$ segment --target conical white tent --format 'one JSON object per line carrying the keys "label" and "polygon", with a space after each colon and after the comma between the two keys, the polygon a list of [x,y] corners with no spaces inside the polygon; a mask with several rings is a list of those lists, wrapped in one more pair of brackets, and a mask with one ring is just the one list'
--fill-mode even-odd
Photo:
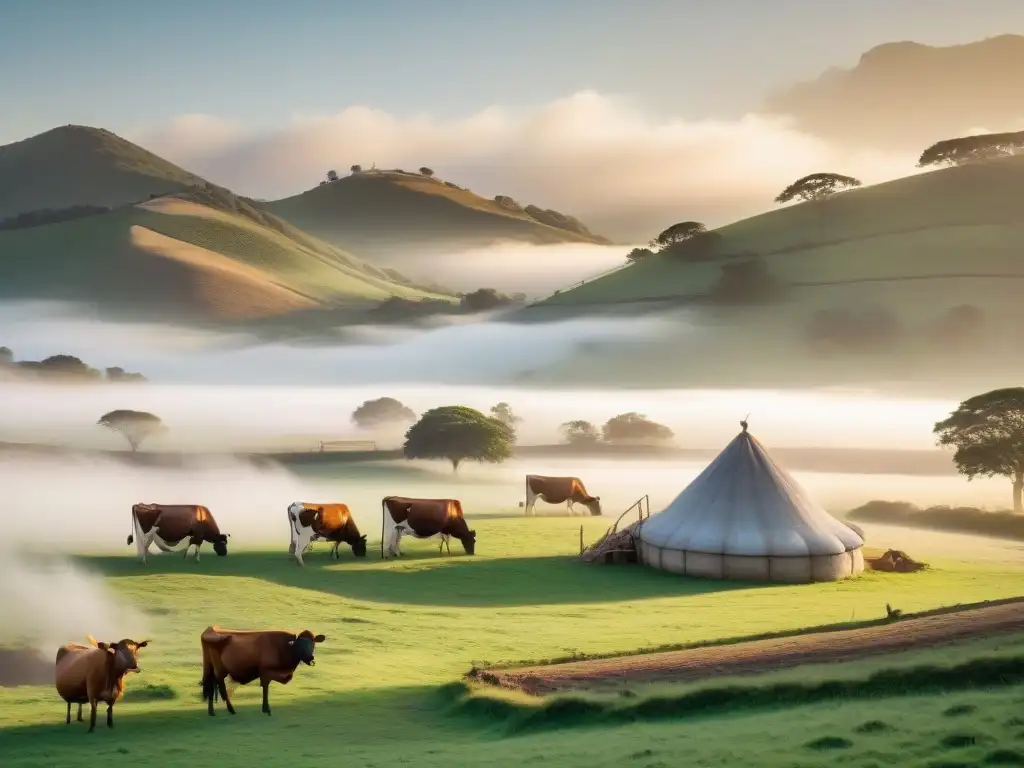
{"label": "conical white tent", "polygon": [[671,572],[704,578],[796,582],[839,580],[864,571],[862,536],[817,505],[785,470],[774,463],[762,445],[748,431],[744,421],[742,432],[663,510],[651,516],[640,528],[640,559],[646,565]]}

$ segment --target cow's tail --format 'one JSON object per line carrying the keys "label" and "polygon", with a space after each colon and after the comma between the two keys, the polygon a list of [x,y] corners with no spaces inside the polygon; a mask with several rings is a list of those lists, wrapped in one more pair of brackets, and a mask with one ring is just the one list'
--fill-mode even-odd
{"label": "cow's tail", "polygon": [[384,560],[385,534],[385,522],[387,509],[386,506],[387,497],[383,497],[381,502],[382,506],[381,535],[381,559]]}
{"label": "cow's tail", "polygon": [[210,703],[216,703],[218,696],[218,686],[216,677],[212,665],[208,668],[205,668],[201,682],[203,700]]}
{"label": "cow's tail", "polygon": [[136,527],[136,515],[134,505],[131,512],[132,524],[132,530],[128,536],[126,544],[127,546],[131,546],[134,540],[134,535]]}

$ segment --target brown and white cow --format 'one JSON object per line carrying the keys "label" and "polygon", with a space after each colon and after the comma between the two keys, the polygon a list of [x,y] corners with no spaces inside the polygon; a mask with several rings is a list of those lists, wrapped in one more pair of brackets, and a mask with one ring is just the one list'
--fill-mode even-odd
{"label": "brown and white cow", "polygon": [[468,528],[460,501],[456,499],[428,499],[391,496],[382,499],[382,513],[387,530],[382,537],[382,557],[401,556],[400,542],[403,535],[410,535],[421,540],[438,536],[441,540],[441,549],[447,548],[450,555],[449,539],[453,537],[461,542],[466,553],[472,556],[475,552],[476,532]]}
{"label": "brown and white cow", "polygon": [[90,703],[90,721],[89,732],[94,731],[99,701],[107,704],[107,727],[113,728],[112,706],[124,695],[124,676],[129,672],[141,672],[138,663],[138,651],[148,645],[148,641],[136,642],[130,639],[123,639],[115,643],[98,642],[89,635],[90,646],[69,642],[57,650],[55,665],[55,684],[58,694],[66,701],[66,725],[71,723],[71,704],[78,704],[77,720],[82,721],[82,704]]}
{"label": "brown and white cow", "polygon": [[145,564],[150,546],[155,543],[158,548],[165,552],[173,552],[185,541],[184,556],[188,556],[189,549],[195,545],[195,560],[199,562],[199,549],[202,543],[209,542],[218,556],[226,556],[228,535],[221,533],[216,521],[208,508],[201,505],[171,505],[138,503],[132,506],[132,517],[133,533],[128,536],[126,544],[136,543],[139,557]]}
{"label": "brown and white cow", "polygon": [[302,556],[308,549],[313,540],[325,540],[333,543],[330,556],[340,558],[338,551],[341,542],[350,545],[355,556],[360,557],[366,556],[367,548],[365,535],[361,535],[347,505],[342,503],[327,503],[293,502],[287,509],[291,534],[289,553],[294,556],[299,565],[304,565]]}
{"label": "brown and white cow", "polygon": [[203,668],[202,679],[202,694],[208,705],[208,715],[214,716],[214,703],[218,693],[223,700],[229,713],[236,714],[228,695],[224,679],[228,677],[241,686],[259,678],[263,693],[262,713],[271,715],[268,697],[269,684],[274,681],[286,685],[292,678],[299,662],[314,666],[315,645],[327,639],[322,634],[314,636],[310,630],[304,630],[297,634],[278,630],[234,630],[210,626],[201,635]]}
{"label": "brown and white cow", "polygon": [[582,504],[589,510],[592,516],[598,516],[602,514],[599,496],[591,496],[586,490],[581,480],[577,477],[559,477],[532,475],[526,475],[526,495],[525,516],[535,515],[535,504],[537,499],[553,504],[566,503],[569,515],[573,514],[575,504]]}

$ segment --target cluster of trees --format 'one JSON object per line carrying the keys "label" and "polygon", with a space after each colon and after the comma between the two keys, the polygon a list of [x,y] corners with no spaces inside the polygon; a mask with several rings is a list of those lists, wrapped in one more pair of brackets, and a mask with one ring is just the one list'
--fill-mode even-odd
{"label": "cluster of trees", "polygon": [[[337,171],[332,169],[326,173],[326,180],[319,183],[323,184],[332,183],[338,181],[340,177]],[[430,178],[435,175],[434,169],[424,166],[419,169],[418,173],[423,176]],[[353,164],[350,168],[351,174],[357,174],[363,172],[363,167],[359,164]],[[405,173],[405,171],[399,170],[398,173]]]}
{"label": "cluster of trees", "polygon": [[930,146],[924,150],[917,163],[918,167],[924,167],[943,164],[951,166],[986,160],[1013,155],[1018,150],[1024,147],[1024,131],[1016,132],[986,134],[954,138],[940,141]]}
{"label": "cluster of trees", "polygon": [[16,361],[13,351],[8,347],[0,345],[0,371],[5,370],[26,374],[45,379],[82,382],[88,382],[105,380],[111,382],[143,382],[147,380],[142,374],[128,372],[120,367],[110,367],[103,371],[90,367],[79,358],[74,356],[63,354],[54,355],[39,361],[26,360]]}
{"label": "cluster of trees", "polygon": [[[353,423],[364,429],[410,424],[405,436],[404,455],[408,458],[449,460],[456,471],[461,463],[468,460],[499,462],[511,456],[511,450],[517,439],[517,426],[522,420],[507,402],[499,402],[492,406],[487,414],[465,406],[445,406],[429,410],[419,417],[408,407],[390,396],[364,401],[352,414]],[[618,445],[654,445],[667,443],[675,437],[671,429],[647,418],[644,414],[629,412],[611,418],[600,429],[589,421],[575,420],[560,425],[565,443],[579,447],[596,445],[600,443]]]}
{"label": "cluster of trees", "polygon": [[417,300],[400,297],[390,297],[382,301],[371,310],[372,314],[384,320],[398,321],[443,314],[475,313],[524,304],[527,298],[525,293],[504,294],[492,288],[480,288],[472,292],[456,294],[459,299],[458,305],[439,299],[429,299]]}
{"label": "cluster of trees", "polygon": [[586,236],[592,236],[590,230],[580,221],[576,218],[553,209],[543,209],[538,206],[530,204],[523,206],[510,196],[498,194],[493,198],[496,203],[504,208],[517,213],[522,213],[540,223]]}
{"label": "cluster of trees", "polygon": [[109,212],[111,208],[106,206],[88,205],[76,205],[58,209],[42,209],[18,214],[0,221],[0,230],[12,230],[35,227],[77,219]]}
{"label": "cluster of trees", "polygon": [[946,309],[916,329],[907,328],[894,311],[880,306],[870,306],[854,308],[834,308],[819,310],[812,315],[805,328],[806,339],[815,352],[875,352],[895,348],[909,338],[915,338],[935,345],[948,351],[969,349],[976,346],[984,337],[987,320],[982,309],[971,304],[961,304]]}

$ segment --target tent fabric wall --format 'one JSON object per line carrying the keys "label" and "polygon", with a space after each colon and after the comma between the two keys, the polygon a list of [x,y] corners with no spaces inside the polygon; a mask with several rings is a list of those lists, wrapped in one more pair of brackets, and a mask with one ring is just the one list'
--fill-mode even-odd
{"label": "tent fabric wall", "polygon": [[856,575],[864,570],[862,536],[818,506],[783,468],[774,463],[762,445],[744,427],[743,431],[663,510],[644,521],[640,529],[639,561],[651,567],[683,575],[714,579],[789,582],[832,581]]}

